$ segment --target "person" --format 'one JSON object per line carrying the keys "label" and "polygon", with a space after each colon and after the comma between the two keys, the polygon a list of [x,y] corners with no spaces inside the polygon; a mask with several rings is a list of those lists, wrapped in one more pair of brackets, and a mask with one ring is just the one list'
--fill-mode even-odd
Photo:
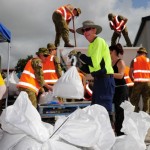
{"label": "person", "polygon": [[6,86],[3,78],[0,72],[0,115],[2,112],[2,108],[3,100],[2,100],[4,95],[6,91]]}
{"label": "person", "polygon": [[109,24],[111,29],[115,31],[114,32],[111,39],[111,45],[116,45],[116,43],[117,37],[118,39],[119,37],[118,42],[121,36],[121,32],[122,33],[125,39],[126,43],[126,44],[128,47],[132,47],[132,44],[128,35],[128,31],[126,25],[126,24],[128,20],[128,19],[120,15],[115,16],[114,14],[110,13],[108,15]]}
{"label": "person", "polygon": [[147,51],[144,47],[140,47],[137,52],[137,56],[131,61],[129,75],[133,82],[134,80],[134,84],[130,100],[133,106],[134,104],[135,108],[135,112],[138,112],[139,110],[138,103],[139,105],[140,98],[142,95],[143,105],[143,111],[149,113],[150,113],[149,107],[150,99],[150,60],[147,56]]}
{"label": "person", "polygon": [[114,93],[115,88],[115,84],[113,76],[113,69],[111,65],[111,59],[108,46],[104,39],[102,38],[97,36],[102,30],[102,26],[96,25],[93,21],[89,20],[87,20],[82,23],[84,25],[83,26],[77,29],[76,32],[84,36],[89,42],[90,43],[88,47],[87,55],[83,54],[82,53],[75,50],[71,51],[68,56],[69,58],[71,55],[75,55],[78,59],[80,65],[79,66],[80,70],[81,70],[86,73],[90,73],[93,77],[94,78],[93,89],[91,105],[96,104],[103,105],[101,106],[105,107],[108,112],[110,116],[110,120],[112,120],[112,101]]}
{"label": "person", "polygon": [[47,46],[47,50],[48,48],[50,55],[45,59],[47,60],[43,63],[43,67],[44,79],[46,83],[53,86],[61,76],[62,74],[62,70],[60,64],[60,62],[56,54],[57,54],[57,53],[56,49],[57,50],[56,46],[52,43],[48,43]]}
{"label": "person", "polygon": [[125,66],[125,62],[119,57],[119,54],[123,55],[124,52],[121,44],[119,43],[115,45],[109,47],[112,61],[112,65],[114,70],[114,77],[116,86],[115,87],[115,93],[113,99],[113,101],[115,109],[115,124],[114,122],[115,128],[115,132],[117,136],[123,135],[124,134],[120,131],[122,127],[122,123],[124,119],[124,112],[122,108],[121,109],[120,104],[126,100],[128,100],[128,90],[124,77]]}
{"label": "person", "polygon": [[133,87],[134,83],[131,79],[129,75],[130,68],[127,66],[125,67],[124,78],[126,82],[126,84],[128,88],[128,98],[130,99]]}
{"label": "person", "polygon": [[75,15],[77,17],[81,14],[81,10],[80,8],[76,8],[69,4],[59,7],[57,10],[55,10],[52,16],[52,19],[54,23],[55,27],[56,34],[55,37],[55,45],[57,48],[60,44],[60,38],[62,37],[63,40],[65,44],[63,45],[66,47],[74,47],[74,45],[71,45],[69,42],[69,31],[73,33],[75,33],[74,29],[70,29],[68,26],[71,20],[75,21],[74,20]]}
{"label": "person", "polygon": [[30,59],[27,63],[22,74],[21,75],[19,82],[17,85],[17,86],[19,89],[19,91],[23,91],[27,92],[28,95],[33,105],[33,106],[37,108],[37,98],[39,91],[45,92],[44,91],[43,87],[45,87],[49,90],[52,91],[52,86],[48,85],[44,80],[43,71],[43,62],[45,62],[47,57],[49,56],[49,52],[47,48],[39,48],[38,52],[36,52],[37,57]]}

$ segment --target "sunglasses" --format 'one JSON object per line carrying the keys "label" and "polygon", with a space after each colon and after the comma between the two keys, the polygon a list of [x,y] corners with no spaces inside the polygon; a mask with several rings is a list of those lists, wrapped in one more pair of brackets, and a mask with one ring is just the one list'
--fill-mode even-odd
{"label": "sunglasses", "polygon": [[50,55],[45,55],[47,54],[43,55],[44,57],[48,57]]}
{"label": "sunglasses", "polygon": [[82,29],[82,31],[83,33],[91,30],[92,29],[94,28],[84,28],[86,29]]}

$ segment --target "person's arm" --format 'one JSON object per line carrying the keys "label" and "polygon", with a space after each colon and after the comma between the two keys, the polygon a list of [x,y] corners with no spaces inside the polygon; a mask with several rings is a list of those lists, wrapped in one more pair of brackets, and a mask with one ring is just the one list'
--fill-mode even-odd
{"label": "person's arm", "polygon": [[119,62],[117,64],[118,69],[118,73],[114,73],[113,77],[114,75],[114,78],[118,79],[122,79],[124,77],[125,67],[125,62],[123,60],[119,60]]}
{"label": "person's arm", "polygon": [[130,66],[129,75],[132,81],[134,82],[134,77],[133,72],[134,70],[133,65],[134,61],[132,59]]}
{"label": "person's arm", "polygon": [[36,58],[34,59],[32,59],[32,66],[34,70],[35,77],[37,81],[41,87],[45,86],[48,90],[52,90],[52,86],[48,85],[44,80],[43,71],[43,66],[42,68],[43,65],[40,59]]}

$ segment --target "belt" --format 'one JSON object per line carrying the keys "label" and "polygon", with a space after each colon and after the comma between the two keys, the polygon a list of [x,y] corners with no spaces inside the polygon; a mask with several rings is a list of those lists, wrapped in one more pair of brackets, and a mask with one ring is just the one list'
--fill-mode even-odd
{"label": "belt", "polygon": [[101,74],[103,75],[98,75],[94,77],[94,79],[103,78],[109,78],[113,77],[113,74]]}

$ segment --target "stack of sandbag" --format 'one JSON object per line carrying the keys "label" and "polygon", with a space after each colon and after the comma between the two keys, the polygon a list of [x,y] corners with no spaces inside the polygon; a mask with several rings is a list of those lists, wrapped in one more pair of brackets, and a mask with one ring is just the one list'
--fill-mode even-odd
{"label": "stack of sandbag", "polygon": [[115,142],[115,136],[112,128],[110,123],[109,116],[107,111],[104,107],[99,105],[95,105],[89,106],[83,109],[78,109],[67,117],[60,117],[55,124],[54,127],[47,123],[42,122],[39,114],[37,110],[33,106],[30,101],[26,92],[21,92],[13,105],[7,107],[2,113],[0,120],[2,131],[0,129],[0,150],[30,150],[28,149],[36,150],[65,150],[63,149],[70,150],[110,150]]}
{"label": "stack of sandbag", "polygon": [[124,117],[123,126],[121,130],[121,131],[125,133],[125,135],[117,137],[116,136],[116,141],[114,145],[113,146],[112,150],[144,150],[146,149],[145,138],[149,128],[150,128],[150,116],[146,113],[142,111],[141,111],[138,113],[134,112],[134,106],[128,101],[126,101],[122,103],[121,106],[124,110]]}
{"label": "stack of sandbag", "polygon": [[[53,126],[49,124],[42,122],[39,114],[35,107],[31,104],[31,101],[30,101],[26,92],[21,92],[13,105],[9,106],[5,109],[4,109],[0,118],[1,128],[3,129],[3,133],[0,143],[1,150],[4,150],[12,148],[19,144],[20,142],[22,143],[21,146],[22,146],[21,150],[23,150],[23,147],[28,148],[25,150],[36,147],[40,148],[42,145],[42,143],[48,140],[50,136],[53,131]],[[33,141],[32,142],[32,145],[31,145],[25,144],[29,141]],[[20,149],[16,149],[14,150],[18,150]]]}

